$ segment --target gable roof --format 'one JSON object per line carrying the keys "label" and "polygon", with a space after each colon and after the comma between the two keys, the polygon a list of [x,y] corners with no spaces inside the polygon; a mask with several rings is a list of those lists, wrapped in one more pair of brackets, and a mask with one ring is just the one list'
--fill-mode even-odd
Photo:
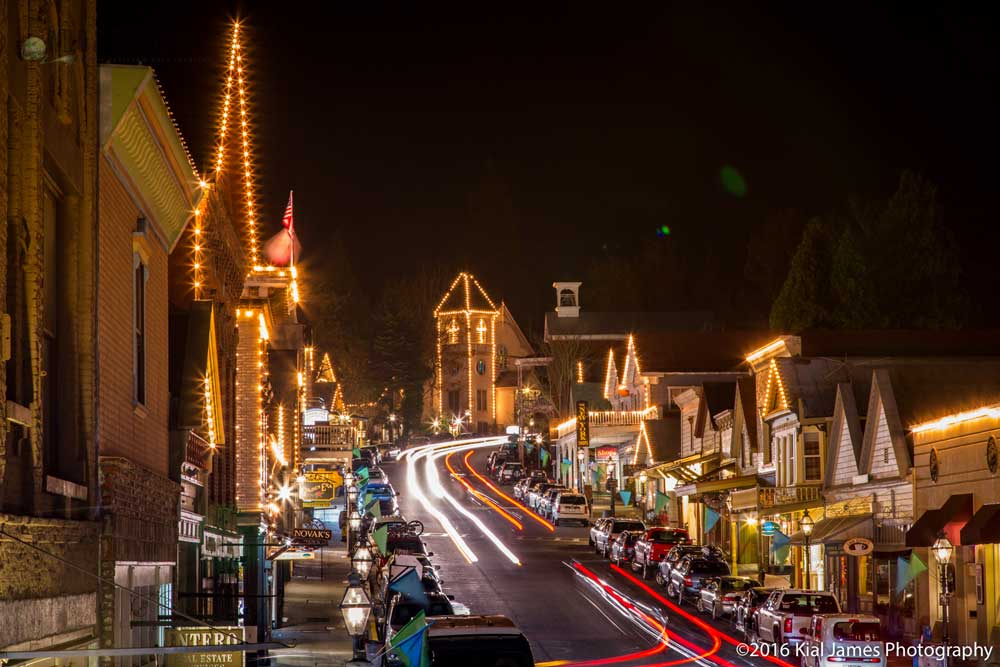
{"label": "gable roof", "polygon": [[850,383],[839,383],[837,386],[832,425],[828,442],[827,464],[825,484],[829,486],[833,486],[839,459],[839,450],[846,428],[852,450],[851,455],[855,465],[855,472],[860,474],[862,467],[861,463],[862,457],[862,434],[855,395]]}
{"label": "gable roof", "polygon": [[909,448],[906,442],[904,427],[900,419],[898,408],[888,369],[874,369],[866,423],[859,463],[859,472],[865,474],[871,472],[876,438],[880,425],[879,412],[884,415],[900,476],[905,476],[909,471],[912,464]]}
{"label": "gable roof", "polygon": [[745,427],[751,452],[758,450],[756,393],[756,378],[748,376],[736,380],[736,384],[734,404],[734,437],[742,438],[742,428]]}
{"label": "gable roof", "polygon": [[456,277],[434,311],[435,317],[441,313],[476,312],[491,314],[496,314],[499,310],[474,276],[466,272],[461,272]]}

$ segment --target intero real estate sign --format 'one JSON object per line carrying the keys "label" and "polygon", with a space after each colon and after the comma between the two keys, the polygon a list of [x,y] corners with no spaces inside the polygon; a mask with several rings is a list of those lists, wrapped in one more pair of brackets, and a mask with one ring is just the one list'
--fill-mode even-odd
{"label": "intero real estate sign", "polygon": [[[237,645],[247,642],[247,627],[219,626],[215,627],[185,627],[166,630],[166,646],[189,647],[229,645]],[[188,667],[210,665],[224,665],[228,667],[242,667],[245,663],[245,652],[240,649],[229,652],[216,652],[167,654],[167,667]],[[256,641],[254,628],[249,628],[253,636],[251,640]]]}

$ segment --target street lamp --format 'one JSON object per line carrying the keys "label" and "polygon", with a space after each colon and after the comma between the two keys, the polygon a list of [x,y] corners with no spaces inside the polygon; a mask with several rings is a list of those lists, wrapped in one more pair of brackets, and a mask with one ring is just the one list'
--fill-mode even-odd
{"label": "street lamp", "polygon": [[373,563],[373,558],[370,549],[364,545],[360,545],[355,551],[352,557],[351,562],[353,568],[360,576],[363,580],[367,578]]}
{"label": "street lamp", "polygon": [[946,647],[949,641],[949,613],[950,599],[947,570],[954,550],[953,546],[943,531],[938,533],[937,539],[933,544],[931,549],[939,565],[941,585],[940,603],[943,610],[943,626],[942,641]]}
{"label": "street lamp", "polygon": [[800,526],[805,538],[805,588],[808,589],[811,587],[810,565],[810,537],[813,531],[814,525],[814,521],[810,515],[807,508],[800,520]]}
{"label": "street lamp", "polygon": [[576,486],[582,493],[584,486],[585,472],[584,467],[587,456],[587,451],[584,447],[577,450],[577,457],[580,465],[579,468],[578,478]]}
{"label": "street lamp", "polygon": [[350,511],[348,522],[352,531],[358,531],[360,527],[362,517],[361,516],[356,507]]}
{"label": "street lamp", "polygon": [[353,572],[348,577],[349,585],[339,606],[342,613],[347,631],[354,640],[352,659],[362,659],[366,657],[363,650],[359,650],[359,640],[364,634],[372,607],[370,599],[361,584],[357,573]]}

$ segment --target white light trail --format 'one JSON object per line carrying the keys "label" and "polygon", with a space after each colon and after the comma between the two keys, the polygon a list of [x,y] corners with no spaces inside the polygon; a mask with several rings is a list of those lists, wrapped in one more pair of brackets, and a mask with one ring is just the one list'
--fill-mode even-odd
{"label": "white light trail", "polygon": [[446,491],[440,481],[436,465],[437,459],[448,454],[482,446],[483,443],[475,443],[446,448],[440,451],[436,450],[427,458],[425,466],[426,473],[431,490],[435,496],[447,500],[453,507],[476,525],[480,530],[510,561],[519,566],[522,564],[518,557],[479,519],[462,506],[459,502]]}
{"label": "white light trail", "polygon": [[415,463],[416,459],[425,455],[432,445],[407,451],[405,455],[407,460],[407,475],[408,489],[428,512],[436,518],[445,532],[470,564],[478,561],[478,557],[472,551],[447,517],[435,508],[425,496],[417,478]]}

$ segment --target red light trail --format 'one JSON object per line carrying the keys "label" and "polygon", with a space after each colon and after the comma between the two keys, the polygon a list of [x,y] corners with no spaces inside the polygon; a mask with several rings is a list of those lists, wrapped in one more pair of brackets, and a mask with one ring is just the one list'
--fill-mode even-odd
{"label": "red light trail", "polygon": [[[523,530],[523,525],[514,517],[507,512],[490,498],[474,489],[469,483],[459,476],[449,461],[454,454],[454,451],[445,457],[445,464],[453,478],[460,482],[470,493],[487,503],[488,505],[519,530]],[[470,451],[466,458],[473,453]]]}
{"label": "red light trail", "polygon": [[464,462],[469,472],[489,488],[496,494],[518,507],[536,521],[547,528],[551,532],[555,532],[555,527],[550,523],[516,500],[503,492],[475,470],[469,461],[469,459],[475,450],[470,450],[464,458]]}

